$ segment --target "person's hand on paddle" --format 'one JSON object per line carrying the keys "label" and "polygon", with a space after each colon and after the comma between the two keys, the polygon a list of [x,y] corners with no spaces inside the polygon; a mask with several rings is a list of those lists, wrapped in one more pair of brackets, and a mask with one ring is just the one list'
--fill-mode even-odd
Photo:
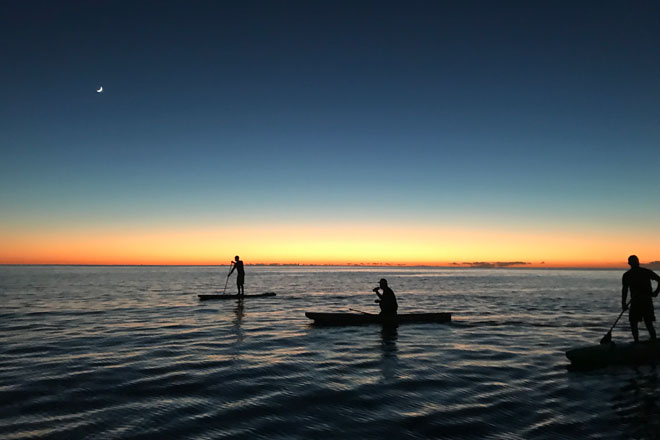
{"label": "person's hand on paddle", "polygon": [[625,311],[628,309],[628,303],[627,305],[624,301],[622,304],[622,310]]}

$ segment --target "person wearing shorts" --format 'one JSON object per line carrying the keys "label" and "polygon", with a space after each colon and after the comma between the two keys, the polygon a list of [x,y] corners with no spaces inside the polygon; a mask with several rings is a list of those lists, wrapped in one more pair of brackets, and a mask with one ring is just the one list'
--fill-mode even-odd
{"label": "person wearing shorts", "polygon": [[[660,289],[660,276],[648,269],[640,267],[638,257],[632,254],[628,259],[628,263],[631,268],[623,275],[622,282],[622,310],[628,309],[627,298],[628,289],[630,290],[631,298],[629,309],[629,320],[634,341],[639,342],[638,322],[643,321],[648,331],[652,341],[656,341],[656,333],[653,326],[655,319],[652,297],[656,297]],[[654,292],[652,288],[652,280],[655,280],[658,285]]]}

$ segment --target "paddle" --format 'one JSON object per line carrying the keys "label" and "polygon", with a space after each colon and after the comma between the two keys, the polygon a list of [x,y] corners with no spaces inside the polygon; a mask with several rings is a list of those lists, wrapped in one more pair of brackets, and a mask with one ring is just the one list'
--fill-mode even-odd
{"label": "paddle", "polygon": [[[231,271],[230,272],[229,274],[228,274],[226,278],[226,282],[224,287],[223,292],[222,294],[224,295],[226,291],[226,289],[228,282]],[[232,264],[233,263],[230,263],[230,269]]]}
{"label": "paddle", "polygon": [[355,309],[349,308],[349,310],[358,312],[363,314],[370,315],[375,315],[372,313],[370,313],[362,311]]}
{"label": "paddle", "polygon": [[625,309],[623,309],[617,318],[612,326],[606,334],[600,341],[601,346],[602,345],[611,343],[612,335],[612,331],[625,311],[627,310],[630,304],[630,302],[628,302]]}

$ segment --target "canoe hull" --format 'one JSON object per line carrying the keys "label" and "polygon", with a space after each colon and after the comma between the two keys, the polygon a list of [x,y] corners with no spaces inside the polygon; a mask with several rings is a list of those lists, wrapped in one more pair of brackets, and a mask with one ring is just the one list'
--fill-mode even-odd
{"label": "canoe hull", "polygon": [[267,292],[260,294],[245,295],[227,294],[202,294],[198,295],[199,300],[203,301],[208,300],[228,300],[233,299],[254,298],[258,298],[273,297],[277,294],[273,292]]}
{"label": "canoe hull", "polygon": [[611,365],[639,365],[660,362],[660,343],[656,342],[645,341],[637,344],[631,343],[614,344],[614,343],[582,347],[566,351],[566,356],[571,362],[571,366],[578,369],[593,369],[605,367]]}
{"label": "canoe hull", "polygon": [[327,313],[305,312],[306,317],[313,320],[315,325],[341,326],[354,325],[376,324],[395,325],[409,323],[446,323],[451,321],[451,313],[421,313],[399,314],[394,317],[383,317],[377,314],[334,313]]}

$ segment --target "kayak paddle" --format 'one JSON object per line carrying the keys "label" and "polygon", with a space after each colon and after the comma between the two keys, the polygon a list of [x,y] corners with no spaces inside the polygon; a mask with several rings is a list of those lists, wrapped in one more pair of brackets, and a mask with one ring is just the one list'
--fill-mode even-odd
{"label": "kayak paddle", "polygon": [[623,309],[617,318],[612,326],[606,334],[600,341],[602,345],[611,343],[612,335],[612,331],[625,311],[627,310],[629,305],[631,305],[629,301],[627,305],[626,304],[626,309]]}

